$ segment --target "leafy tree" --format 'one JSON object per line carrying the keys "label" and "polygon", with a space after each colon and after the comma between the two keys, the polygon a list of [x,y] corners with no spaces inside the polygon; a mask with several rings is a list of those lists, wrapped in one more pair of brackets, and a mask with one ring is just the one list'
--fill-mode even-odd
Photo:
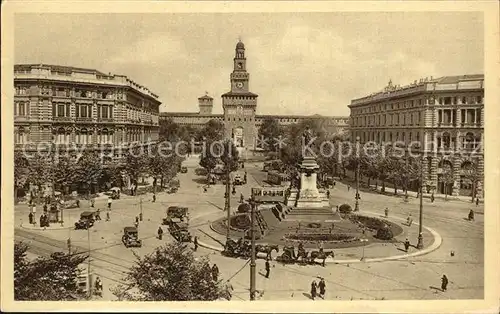
{"label": "leafy tree", "polygon": [[80,272],[79,265],[85,261],[88,257],[83,255],[71,255],[64,253],[55,253],[49,258],[40,257],[31,262],[27,260],[26,253],[28,246],[23,243],[16,243],[14,246],[14,299],[17,301],[58,301],[73,300],[76,298],[82,298],[85,296],[78,291],[76,279]]}
{"label": "leafy tree", "polygon": [[125,159],[124,170],[133,182],[137,184],[140,176],[147,172],[147,160],[145,152],[142,148],[138,147],[131,147],[125,155]]}
{"label": "leafy tree", "polygon": [[29,160],[28,165],[28,182],[32,184],[38,188],[38,192],[37,195],[39,200],[42,195],[43,191],[42,187],[45,184],[52,181],[52,169],[51,162],[50,158],[46,156],[42,156],[41,154],[35,154],[35,156]]}
{"label": "leafy tree", "polygon": [[123,180],[122,173],[124,170],[124,165],[119,164],[115,163],[111,163],[103,167],[103,171],[101,179],[101,185],[104,184],[108,188],[112,187],[112,186],[122,188],[123,186]]}
{"label": "leafy tree", "polygon": [[120,300],[139,301],[213,301],[225,296],[225,292],[219,282],[215,282],[212,278],[208,259],[195,260],[192,252],[185,244],[178,242],[174,242],[156,248],[155,251],[143,257],[136,255],[137,259],[135,265],[131,269],[124,280],[127,285],[120,285],[113,289],[113,294],[117,296]]}
{"label": "leafy tree", "polygon": [[259,141],[261,141],[263,145],[262,149],[268,150],[274,152],[278,151],[279,147],[278,142],[279,138],[283,135],[283,131],[279,124],[277,119],[270,118],[266,118],[263,122],[259,129],[258,133]]}
{"label": "leafy tree", "polygon": [[155,193],[158,179],[162,180],[161,181],[161,186],[163,186],[163,182],[169,182],[178,172],[180,168],[183,158],[181,156],[177,156],[174,151],[166,148],[155,146],[149,156],[147,156],[147,172],[153,179],[153,185]]}
{"label": "leafy tree", "polygon": [[161,141],[177,141],[179,138],[180,125],[173,121],[173,119],[168,119],[160,121],[159,137]]}
{"label": "leafy tree", "polygon": [[477,161],[473,161],[473,162],[468,163],[464,166],[463,171],[463,176],[467,179],[472,183],[472,197],[471,201],[474,202],[474,200],[478,183],[482,180],[482,176]]}
{"label": "leafy tree", "polygon": [[224,126],[222,122],[213,119],[208,121],[198,134],[198,136],[197,140],[204,140],[208,143],[210,143],[214,141],[219,141],[223,139],[224,137]]}
{"label": "leafy tree", "polygon": [[14,190],[15,200],[17,200],[18,192],[18,188],[23,188],[26,184],[28,180],[29,170],[29,165],[28,161],[22,153],[18,151],[14,151]]}
{"label": "leafy tree", "polygon": [[68,188],[76,181],[75,175],[77,168],[77,164],[75,160],[68,156],[61,156],[53,160],[55,161],[52,165],[51,171],[54,184],[56,188],[59,187],[64,195],[69,192]]}
{"label": "leafy tree", "polygon": [[93,188],[98,184],[100,180],[103,175],[103,166],[100,158],[97,152],[91,151],[84,151],[82,155],[79,158],[76,164],[75,175],[75,182],[77,183],[86,190],[88,194],[92,193]]}
{"label": "leafy tree", "polygon": [[443,171],[440,177],[439,176],[440,183],[441,181],[444,185],[444,188],[445,200],[447,200],[448,193],[450,192],[448,188],[449,184],[451,184],[455,182],[452,170],[446,163],[443,167]]}

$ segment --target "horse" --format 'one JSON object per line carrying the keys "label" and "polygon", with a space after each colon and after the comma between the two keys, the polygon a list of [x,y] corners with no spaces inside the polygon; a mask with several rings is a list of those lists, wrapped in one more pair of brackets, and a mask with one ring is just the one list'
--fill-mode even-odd
{"label": "horse", "polygon": [[323,259],[322,266],[325,266],[325,262],[327,257],[329,256],[333,256],[331,257],[334,258],[334,252],[332,251],[322,251],[324,252],[318,251],[312,251],[309,257],[309,261],[310,263],[314,263],[315,261],[315,259]]}
{"label": "horse", "polygon": [[266,245],[257,244],[255,248],[256,253],[260,253],[258,252],[264,253],[267,255],[266,258],[272,258],[271,254],[274,250],[278,253],[279,253],[279,249],[278,245],[270,245],[266,244]]}

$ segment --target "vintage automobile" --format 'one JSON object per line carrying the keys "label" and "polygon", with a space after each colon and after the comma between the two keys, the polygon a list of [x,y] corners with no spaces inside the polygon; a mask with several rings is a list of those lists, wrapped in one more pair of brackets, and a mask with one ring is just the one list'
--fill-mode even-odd
{"label": "vintage automobile", "polygon": [[243,185],[244,183],[244,181],[242,177],[238,174],[236,174],[233,180],[233,184],[236,185]]}
{"label": "vintage automobile", "polygon": [[167,213],[167,217],[163,219],[163,225],[169,225],[173,222],[182,222],[187,219],[188,209],[187,207],[171,206],[167,209],[166,215]]}
{"label": "vintage automobile", "polygon": [[94,212],[89,211],[85,211],[80,214],[80,218],[79,221],[75,222],[75,229],[87,229],[93,226],[95,221]]}
{"label": "vintage automobile", "polygon": [[182,242],[191,242],[191,236],[188,230],[188,224],[184,222],[172,222],[169,226],[169,231],[170,233],[177,241]]}
{"label": "vintage automobile", "polygon": [[183,173],[187,173],[188,172],[188,168],[184,166],[182,168],[181,166],[180,172]]}
{"label": "vintage automobile", "polygon": [[141,247],[142,245],[142,240],[138,239],[138,231],[136,227],[125,227],[123,231],[122,241],[126,248],[127,247]]}

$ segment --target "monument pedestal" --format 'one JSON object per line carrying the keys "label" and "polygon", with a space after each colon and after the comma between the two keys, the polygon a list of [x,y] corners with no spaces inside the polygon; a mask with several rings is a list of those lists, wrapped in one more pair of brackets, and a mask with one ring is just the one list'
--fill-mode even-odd
{"label": "monument pedestal", "polygon": [[325,192],[318,190],[317,185],[317,171],[319,167],[314,157],[304,157],[300,166],[301,171],[300,182],[300,190],[296,198],[296,202],[295,206],[298,208],[316,208],[329,207],[329,201],[327,197]]}

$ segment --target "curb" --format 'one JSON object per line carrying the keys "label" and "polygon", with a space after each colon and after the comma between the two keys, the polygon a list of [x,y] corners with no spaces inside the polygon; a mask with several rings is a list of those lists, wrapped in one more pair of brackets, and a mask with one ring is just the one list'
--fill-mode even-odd
{"label": "curb", "polygon": [[27,224],[21,224],[20,227],[24,229],[31,230],[37,230],[41,231],[50,230],[64,230],[71,229],[74,227],[63,226],[51,227],[45,228],[38,227],[38,225],[35,227],[31,225]]}
{"label": "curb", "polygon": [[[363,260],[357,259],[336,260],[331,258],[327,258],[324,263],[333,264],[342,264],[363,263],[367,263],[397,260],[424,255],[432,252],[436,250],[441,246],[442,242],[442,237],[434,229],[427,227],[423,226],[423,228],[427,230],[432,234],[434,238],[434,242],[428,247],[419,251],[407,254],[390,256],[386,257],[372,258],[368,258]],[[214,246],[203,242],[198,240],[198,244],[202,247],[216,251],[221,252],[224,250],[223,248]],[[396,217],[391,217],[394,219],[405,221],[405,219]],[[369,212],[363,212],[371,214],[376,215],[378,213]],[[418,223],[413,223],[418,226]],[[276,261],[276,258],[272,259]]]}

